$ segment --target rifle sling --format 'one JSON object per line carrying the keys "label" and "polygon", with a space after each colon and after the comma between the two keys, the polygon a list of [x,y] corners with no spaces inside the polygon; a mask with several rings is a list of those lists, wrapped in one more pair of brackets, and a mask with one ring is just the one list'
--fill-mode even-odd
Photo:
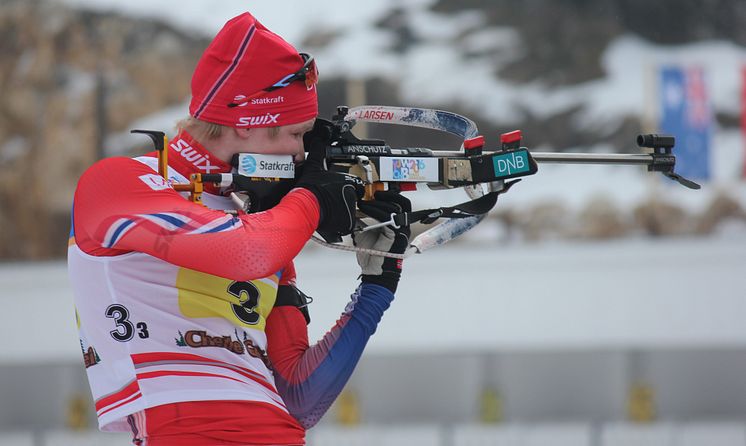
{"label": "rifle sling", "polygon": [[466,218],[485,214],[491,210],[496,204],[499,195],[505,193],[516,183],[520,181],[520,179],[507,182],[501,190],[494,191],[472,200],[448,207],[444,207],[394,214],[393,219],[394,223],[399,226],[406,226],[418,222],[425,224],[429,224],[434,222],[440,218]]}

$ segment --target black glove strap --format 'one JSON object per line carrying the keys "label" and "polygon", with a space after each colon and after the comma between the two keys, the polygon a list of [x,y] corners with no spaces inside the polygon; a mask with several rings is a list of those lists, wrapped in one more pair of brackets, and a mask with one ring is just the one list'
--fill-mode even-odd
{"label": "black glove strap", "polygon": [[360,278],[362,283],[368,283],[377,285],[382,286],[386,288],[395,294],[397,289],[401,274],[393,272],[388,271],[384,271],[381,275],[361,275]]}
{"label": "black glove strap", "polygon": [[283,306],[294,306],[300,310],[306,321],[307,325],[310,324],[310,315],[308,310],[308,306],[314,299],[306,295],[293,285],[279,285],[277,295],[275,302],[274,307]]}
{"label": "black glove strap", "polygon": [[465,218],[485,214],[491,210],[496,204],[499,195],[505,193],[516,183],[521,179],[505,183],[503,189],[491,192],[481,197],[449,207],[445,207],[415,211],[406,213],[401,213],[392,215],[392,221],[395,226],[399,226],[408,225],[417,222],[428,224],[432,223],[440,218]]}

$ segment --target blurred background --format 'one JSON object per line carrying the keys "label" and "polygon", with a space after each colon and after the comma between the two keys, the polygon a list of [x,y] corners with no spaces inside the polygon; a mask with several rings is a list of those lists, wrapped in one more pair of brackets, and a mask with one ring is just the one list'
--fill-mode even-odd
{"label": "blurred background", "polygon": [[[540,165],[538,174],[513,187],[480,226],[456,241],[407,260],[401,289],[342,396],[308,437],[309,445],[398,445],[479,446],[746,445],[746,26],[746,3],[738,0],[525,0],[389,0],[354,4],[337,0],[269,2],[170,0],[0,0],[0,431],[0,445],[128,444],[127,436],[99,435],[75,329],[72,299],[64,261],[72,197],[79,175],[98,158],[134,155],[151,150],[146,139],[128,134],[135,127],[172,133],[177,120],[187,115],[191,74],[201,52],[226,20],[247,10],[302,51],[315,55],[320,71],[320,115],[329,118],[337,105],[402,105],[444,109],[468,116],[478,124],[488,150],[497,148],[500,133],[522,129],[524,145],[534,151],[639,153],[634,137],[644,131],[676,134],[680,174],[703,184],[696,192],[640,167]],[[310,336],[317,340],[336,321],[356,283],[358,269],[353,255],[308,245],[297,261],[300,287],[314,298]],[[429,131],[371,125],[359,131],[393,144],[456,150],[461,141]],[[463,192],[416,191],[410,195],[417,208],[465,201]]]}

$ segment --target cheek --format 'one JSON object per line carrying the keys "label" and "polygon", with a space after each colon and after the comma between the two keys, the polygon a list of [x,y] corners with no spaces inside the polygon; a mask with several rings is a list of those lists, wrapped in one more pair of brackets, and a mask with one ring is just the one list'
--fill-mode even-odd
{"label": "cheek", "polygon": [[268,152],[280,155],[291,155],[295,157],[301,152],[303,151],[303,144],[302,139],[299,139],[284,135],[270,141],[270,145],[265,146],[269,148]]}
{"label": "cheek", "polygon": [[297,155],[298,153],[303,151],[303,143],[302,138],[295,138],[289,135],[280,135],[274,138],[267,138],[261,146],[263,148],[262,152],[265,153],[281,155]]}
{"label": "cheek", "polygon": [[300,152],[302,153],[304,150],[303,137],[289,137],[287,141],[286,146],[293,154],[297,154]]}

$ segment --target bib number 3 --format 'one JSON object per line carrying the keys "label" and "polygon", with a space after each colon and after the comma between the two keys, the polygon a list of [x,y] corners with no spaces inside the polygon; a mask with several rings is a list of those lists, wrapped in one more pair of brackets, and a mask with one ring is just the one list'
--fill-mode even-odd
{"label": "bib number 3", "polygon": [[140,322],[134,323],[129,320],[130,314],[128,309],[124,306],[120,304],[112,304],[106,309],[105,316],[114,320],[116,326],[115,330],[109,331],[112,338],[120,342],[126,342],[132,339],[136,331],[141,340],[149,337],[148,328],[146,322]]}

